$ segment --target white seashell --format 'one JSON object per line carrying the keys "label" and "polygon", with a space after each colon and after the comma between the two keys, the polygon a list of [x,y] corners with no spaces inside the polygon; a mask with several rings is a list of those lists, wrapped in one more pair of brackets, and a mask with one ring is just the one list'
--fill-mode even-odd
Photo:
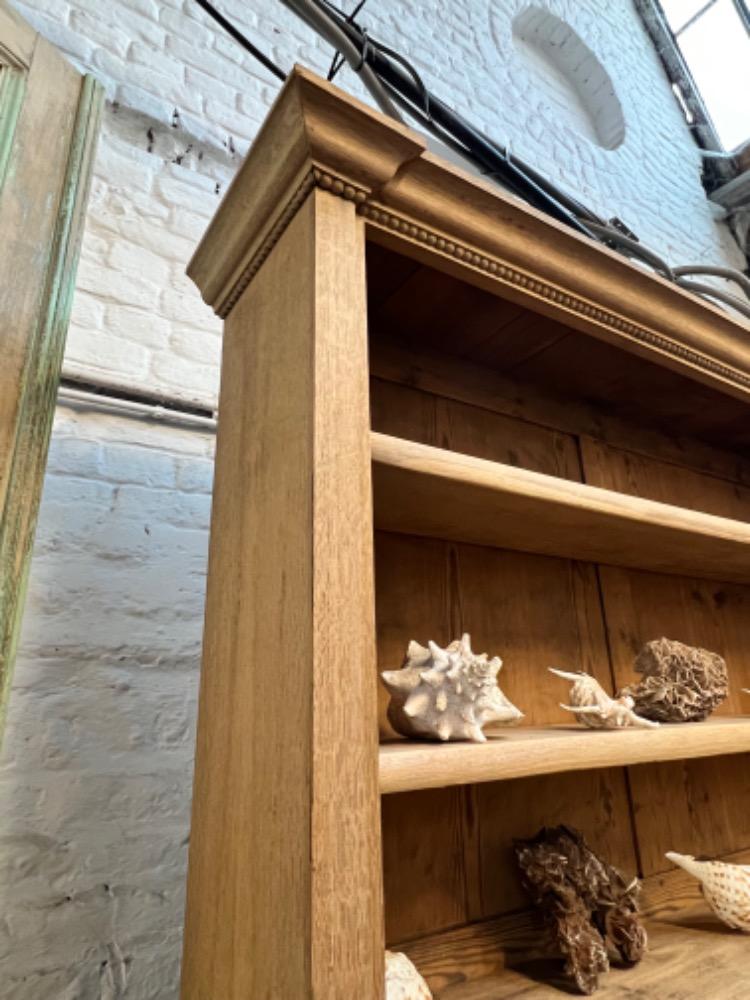
{"label": "white seashell", "polygon": [[717,861],[700,861],[689,855],[667,852],[666,857],[701,882],[703,894],[710,907],[719,918],[731,928],[750,933],[750,866],[733,864]]}
{"label": "white seashell", "polygon": [[582,672],[572,673],[549,667],[550,672],[573,683],[569,694],[571,705],[560,704],[562,708],[574,714],[579,722],[591,728],[617,729],[631,726],[647,728],[659,727],[659,723],[640,717],[633,710],[635,701],[629,696],[625,695],[615,699],[608,695],[595,678]]}
{"label": "white seashell", "polygon": [[521,718],[522,714],[505,696],[497,685],[497,676],[503,663],[498,657],[488,658],[486,653],[476,655],[470,650],[470,635],[466,634],[443,649],[431,641],[426,648],[413,641],[409,643],[406,660],[401,669],[382,672],[381,677],[391,696],[388,711],[388,719],[395,730],[405,736],[428,739],[486,741],[482,728],[490,722],[511,723]]}
{"label": "white seashell", "polygon": [[408,957],[402,953],[397,953],[386,951],[385,956],[386,967],[385,986],[385,1000],[432,1000],[432,995],[424,980]]}

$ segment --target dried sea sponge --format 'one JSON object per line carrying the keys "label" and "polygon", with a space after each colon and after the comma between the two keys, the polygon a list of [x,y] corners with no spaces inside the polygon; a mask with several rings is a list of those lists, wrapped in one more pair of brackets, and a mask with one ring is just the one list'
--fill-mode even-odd
{"label": "dried sea sponge", "polygon": [[583,834],[572,828],[562,825],[554,828],[544,828],[532,839],[514,841],[514,847],[524,886],[534,905],[541,910],[554,935],[556,944],[565,959],[565,972],[582,994],[591,994],[598,988],[600,975],[609,970],[608,941],[628,965],[638,963],[646,952],[647,936],[639,918],[638,899],[640,888],[637,878],[627,882],[618,870],[596,855],[586,842]]}
{"label": "dried sea sponge", "polygon": [[662,722],[679,722],[702,721],[728,696],[728,674],[725,660],[718,654],[662,637],[645,644],[635,661],[634,669],[644,677],[639,682],[623,689],[621,695],[631,697],[635,703],[635,711],[644,718]]}

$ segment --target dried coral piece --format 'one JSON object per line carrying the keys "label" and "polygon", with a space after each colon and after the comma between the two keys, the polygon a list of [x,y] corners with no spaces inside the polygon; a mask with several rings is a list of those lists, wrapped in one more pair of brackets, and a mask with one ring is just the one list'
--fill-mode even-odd
{"label": "dried coral piece", "polygon": [[599,728],[612,729],[630,727],[652,728],[658,727],[659,723],[640,717],[633,711],[634,700],[626,695],[614,698],[608,695],[595,678],[583,672],[572,673],[549,667],[550,672],[557,676],[572,682],[569,698],[571,705],[561,704],[562,709],[573,713],[576,717],[577,721],[591,728]]}
{"label": "dried coral piece", "polygon": [[627,882],[619,871],[595,854],[579,831],[565,826],[544,828],[532,839],[514,841],[514,847],[524,886],[535,906],[540,909],[554,934],[557,946],[564,956],[566,973],[581,993],[591,994],[598,988],[600,975],[609,970],[607,941],[615,948],[625,962],[635,965],[646,952],[647,938],[638,913],[639,884],[637,879]]}
{"label": "dried coral piece", "polygon": [[391,696],[388,711],[388,719],[395,730],[405,736],[425,739],[487,741],[481,729],[490,722],[513,723],[523,715],[505,696],[497,685],[497,676],[503,663],[498,657],[488,658],[486,653],[477,655],[471,651],[469,634],[464,634],[462,638],[453,642],[444,650],[432,641],[426,648],[413,641],[409,643],[406,660],[401,670],[382,672],[381,677]]}
{"label": "dried coral piece", "polygon": [[731,864],[725,862],[696,860],[693,856],[667,852],[666,857],[700,881],[704,897],[716,915],[731,928],[750,933],[750,866]]}
{"label": "dried coral piece", "polygon": [[402,953],[396,953],[386,950],[385,957],[386,968],[385,985],[385,1000],[432,1000],[432,995],[424,980],[408,957]]}
{"label": "dried coral piece", "polygon": [[636,684],[623,689],[620,695],[633,697],[637,714],[653,720],[665,722],[702,721],[728,696],[728,674],[725,660],[718,654],[662,637],[645,644],[635,662],[635,670],[643,675],[643,679]]}

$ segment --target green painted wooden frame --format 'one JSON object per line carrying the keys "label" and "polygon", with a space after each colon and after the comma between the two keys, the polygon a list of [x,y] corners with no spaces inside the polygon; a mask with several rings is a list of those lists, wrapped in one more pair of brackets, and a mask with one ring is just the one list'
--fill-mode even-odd
{"label": "green painted wooden frame", "polygon": [[[19,418],[5,504],[0,521],[0,740],[2,734],[12,673],[18,642],[31,554],[76,277],[86,207],[103,100],[103,88],[92,76],[85,76],[82,81],[49,260],[44,293],[24,375]],[[0,135],[0,185],[7,167],[13,132],[23,100],[23,74],[10,67],[4,67],[4,82],[0,78],[0,97],[6,102]]]}

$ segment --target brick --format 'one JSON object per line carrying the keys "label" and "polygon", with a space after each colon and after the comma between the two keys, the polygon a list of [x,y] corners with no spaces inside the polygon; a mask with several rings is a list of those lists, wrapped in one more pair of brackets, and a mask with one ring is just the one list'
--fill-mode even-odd
{"label": "brick", "polygon": [[21,3],[16,4],[21,14],[25,16],[36,30],[65,53],[84,65],[91,65],[96,45],[86,37],[53,16],[47,16],[31,6]]}
{"label": "brick", "polygon": [[164,202],[169,205],[175,205],[205,215],[208,219],[212,216],[218,204],[215,189],[216,182],[210,178],[204,178],[200,175],[194,175],[206,183],[201,192],[190,180],[190,173],[186,171],[178,178],[162,174],[157,180],[155,187]]}
{"label": "brick", "polygon": [[209,306],[201,300],[199,292],[195,286],[190,285],[186,293],[175,292],[172,288],[164,288],[161,293],[160,302],[160,310],[162,315],[167,316],[175,322],[205,329],[214,329],[218,328],[218,322]]}
{"label": "brick", "polygon": [[143,275],[148,275],[149,282],[163,287],[169,281],[170,267],[169,260],[142,245],[138,245],[122,239],[113,243],[108,254],[108,265],[114,270],[138,278]]}
{"label": "brick", "polygon": [[139,275],[131,275],[107,269],[94,270],[87,268],[79,270],[78,285],[87,291],[124,304],[147,309],[155,307],[159,299],[160,291],[159,286]]}
{"label": "brick", "polygon": [[104,331],[92,331],[70,324],[64,364],[72,370],[88,372],[93,375],[116,372],[120,379],[126,378],[144,380],[148,370],[148,352],[144,347],[130,339],[122,339],[111,335]]}
{"label": "brick", "polygon": [[73,10],[70,17],[70,27],[77,33],[99,47],[116,56],[125,57],[130,43],[129,33],[118,27],[109,20],[104,20],[87,11]]}
{"label": "brick", "polygon": [[149,310],[138,309],[118,303],[109,303],[106,307],[106,311],[102,326],[111,334],[125,340],[129,339],[151,350],[163,350],[167,348],[172,327],[169,321]]}
{"label": "brick", "polygon": [[204,99],[213,98],[225,106],[233,107],[235,99],[235,89],[223,83],[209,74],[188,65],[185,71],[185,79],[188,86],[193,88],[196,92],[201,94]]}
{"label": "brick", "polygon": [[221,337],[212,332],[205,330],[198,330],[183,326],[174,331],[170,340],[170,345],[174,353],[187,360],[193,360],[205,365],[215,366],[219,364],[221,349]]}
{"label": "brick", "polygon": [[94,296],[78,289],[74,296],[71,318],[71,322],[80,327],[92,329],[97,329],[101,327],[104,317],[104,304]]}

